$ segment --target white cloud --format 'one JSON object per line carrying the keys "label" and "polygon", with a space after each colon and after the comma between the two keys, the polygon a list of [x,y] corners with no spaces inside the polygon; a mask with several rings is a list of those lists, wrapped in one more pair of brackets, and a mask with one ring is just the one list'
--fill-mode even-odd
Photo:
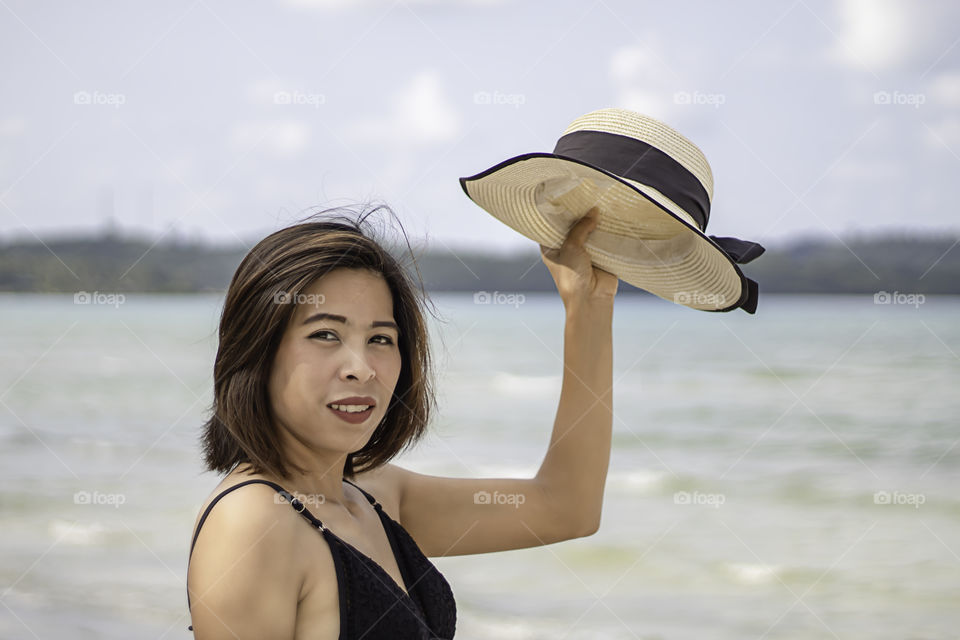
{"label": "white cloud", "polygon": [[355,7],[368,5],[370,3],[363,0],[282,0],[281,4],[284,4],[295,8],[316,9],[337,9],[349,7]]}
{"label": "white cloud", "polygon": [[676,108],[672,99],[673,93],[666,91],[658,92],[632,88],[627,88],[620,91],[616,106],[625,109],[667,121],[673,120],[670,114]]}
{"label": "white cloud", "polygon": [[[396,3],[391,0],[281,0],[281,4],[300,9],[315,9],[324,10],[350,8],[362,8],[376,6],[389,6]],[[405,5],[424,5],[449,6],[459,5],[474,6],[498,6],[506,3],[511,0],[406,0]]]}
{"label": "white cloud", "polygon": [[960,117],[954,116],[949,116],[932,125],[925,131],[924,141],[930,148],[937,149],[944,151],[948,150],[956,156],[960,157]]}
{"label": "white cloud", "polygon": [[877,72],[918,63],[924,66],[934,64],[948,49],[956,38],[955,26],[960,16],[960,9],[953,0],[926,0],[922,3],[911,0],[841,0],[838,11],[841,27],[837,35],[839,39],[832,47],[830,53],[834,59],[852,68]]}
{"label": "white cloud", "polygon": [[[956,114],[960,106],[960,72],[945,72],[933,77],[926,90],[926,102],[924,106],[924,120],[926,125],[923,129],[923,141],[927,147],[934,150],[945,151],[949,150],[954,156],[960,157],[960,117]],[[927,113],[927,109],[935,110],[933,116]],[[941,116],[934,121],[930,122],[935,116]]]}
{"label": "white cloud", "polygon": [[439,143],[454,139],[461,132],[461,117],[445,94],[439,73],[430,69],[415,74],[410,83],[384,103],[394,105],[391,112],[380,117],[366,118],[355,121],[347,127],[347,135],[354,141],[411,145]]}
{"label": "white cloud", "polygon": [[18,117],[11,117],[1,120],[0,121],[0,137],[14,137],[26,132],[26,123],[25,119]]}
{"label": "white cloud", "polygon": [[610,59],[610,73],[615,81],[627,83],[633,80],[646,69],[656,68],[655,62],[649,52],[642,48],[635,46],[619,48]]}
{"label": "white cloud", "polygon": [[242,152],[246,152],[254,147],[268,149],[278,156],[288,157],[298,155],[306,146],[310,139],[312,129],[301,121],[289,120],[257,121],[247,121],[238,123],[231,132],[229,142],[232,149]]}
{"label": "white cloud", "polygon": [[839,34],[840,42],[836,43],[834,53],[838,59],[852,67],[864,66],[868,69],[875,70],[886,68],[905,56],[910,46],[909,22],[911,9],[901,0],[841,0],[839,11],[843,27]]}
{"label": "white cloud", "polygon": [[615,86],[616,106],[670,122],[678,107],[673,98],[677,88],[671,81],[671,77],[658,57],[654,55],[649,47],[627,46],[616,50],[609,61],[609,74]]}
{"label": "white cloud", "polygon": [[960,108],[960,73],[954,72],[952,73],[943,73],[934,78],[929,89],[930,101],[934,106],[950,108]]}

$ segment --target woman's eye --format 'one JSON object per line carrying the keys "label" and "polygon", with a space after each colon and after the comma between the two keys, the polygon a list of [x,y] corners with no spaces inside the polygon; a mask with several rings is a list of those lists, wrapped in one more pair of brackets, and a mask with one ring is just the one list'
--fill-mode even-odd
{"label": "woman's eye", "polygon": [[[371,339],[378,340],[378,343],[384,345],[392,345],[393,341],[391,337],[386,335],[378,335]],[[322,330],[324,331],[318,331],[310,335],[309,338],[317,338],[328,335],[336,338],[336,334],[331,331]]]}

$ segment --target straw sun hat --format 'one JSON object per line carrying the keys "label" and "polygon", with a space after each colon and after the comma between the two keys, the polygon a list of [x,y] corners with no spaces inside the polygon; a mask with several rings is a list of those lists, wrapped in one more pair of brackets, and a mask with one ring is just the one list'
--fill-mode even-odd
{"label": "straw sun hat", "polygon": [[595,265],[629,283],[675,303],[705,311],[729,311],[740,308],[751,314],[757,309],[758,284],[745,276],[736,264],[747,263],[763,253],[762,245],[734,238],[705,235],[713,191],[713,177],[705,156],[695,145],[669,126],[652,118],[629,111],[611,108],[591,112],[575,120],[559,139],[553,153],[530,153],[516,156],[474,176],[459,179],[463,190],[474,202],[508,226],[548,248],[559,248],[571,227],[595,205],[601,216],[584,247]]}

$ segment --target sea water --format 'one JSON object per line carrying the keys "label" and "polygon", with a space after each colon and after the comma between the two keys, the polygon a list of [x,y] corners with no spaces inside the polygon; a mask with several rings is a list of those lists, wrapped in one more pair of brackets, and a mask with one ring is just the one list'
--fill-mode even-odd
{"label": "sea water", "polygon": [[[876,304],[873,296],[762,296],[757,315],[701,313],[654,298],[621,296],[615,301],[613,445],[600,529],[595,535],[546,546],[471,556],[434,558],[457,597],[459,638],[545,639],[642,638],[957,638],[960,622],[960,299],[928,296],[919,304]],[[185,583],[189,540],[199,507],[220,478],[202,469],[197,438],[211,401],[211,379],[221,295],[130,295],[77,302],[72,295],[0,295],[0,638],[189,638]],[[424,442],[394,462],[422,473],[463,477],[532,477],[547,450],[563,377],[563,307],[557,295],[491,296],[484,305],[469,294],[433,294],[440,318],[429,316],[437,373],[438,409]]]}

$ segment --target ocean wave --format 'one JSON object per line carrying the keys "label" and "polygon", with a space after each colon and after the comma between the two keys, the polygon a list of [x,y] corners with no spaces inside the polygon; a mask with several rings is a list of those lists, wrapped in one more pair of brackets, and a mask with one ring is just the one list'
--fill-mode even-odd
{"label": "ocean wave", "polygon": [[629,493],[642,494],[657,492],[663,488],[670,476],[669,472],[646,469],[638,469],[629,471],[613,471],[608,476],[608,487]]}
{"label": "ocean wave", "polygon": [[545,396],[556,394],[560,390],[562,383],[562,377],[558,375],[537,376],[529,375],[519,375],[507,372],[498,372],[490,379],[490,384],[495,392],[508,396],[527,397],[532,394]]}
{"label": "ocean wave", "polygon": [[57,519],[49,523],[48,530],[60,543],[83,545],[89,545],[101,542],[108,529],[98,522],[82,523]]}
{"label": "ocean wave", "polygon": [[777,581],[778,573],[782,568],[778,565],[774,565],[758,563],[724,563],[723,567],[732,578],[740,584],[747,585],[753,585],[768,584]]}

